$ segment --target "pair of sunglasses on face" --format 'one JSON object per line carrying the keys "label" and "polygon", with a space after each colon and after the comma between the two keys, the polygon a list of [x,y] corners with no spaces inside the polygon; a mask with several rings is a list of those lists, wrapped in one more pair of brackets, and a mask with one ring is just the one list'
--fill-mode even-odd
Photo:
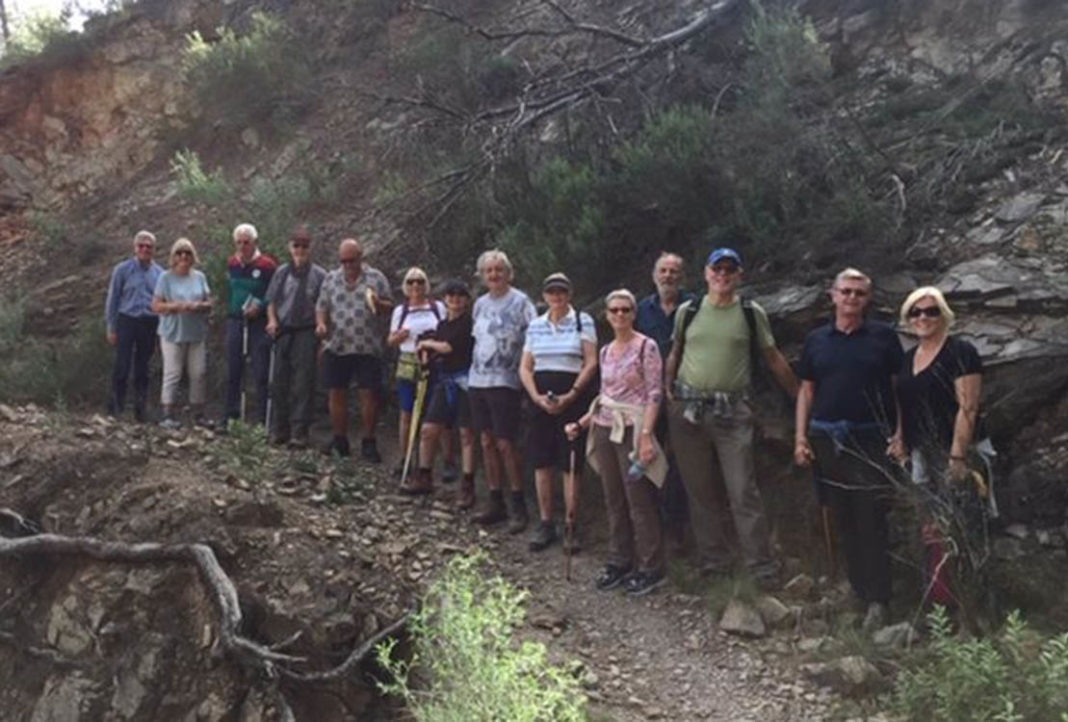
{"label": "pair of sunglasses on face", "polygon": [[914,319],[920,318],[921,316],[932,319],[941,317],[942,313],[940,308],[936,306],[922,308],[918,307],[914,307],[909,310],[907,314],[909,318]]}

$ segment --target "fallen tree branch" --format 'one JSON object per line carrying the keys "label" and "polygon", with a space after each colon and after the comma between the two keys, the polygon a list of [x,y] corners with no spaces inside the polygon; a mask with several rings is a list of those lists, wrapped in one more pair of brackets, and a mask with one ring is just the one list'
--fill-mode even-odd
{"label": "fallen tree branch", "polygon": [[324,682],[337,680],[349,673],[352,669],[361,664],[380,642],[396,634],[407,625],[410,620],[414,610],[410,610],[355,648],[342,663],[331,669],[320,672],[301,673],[286,669],[282,670],[284,675],[295,680],[307,682]]}

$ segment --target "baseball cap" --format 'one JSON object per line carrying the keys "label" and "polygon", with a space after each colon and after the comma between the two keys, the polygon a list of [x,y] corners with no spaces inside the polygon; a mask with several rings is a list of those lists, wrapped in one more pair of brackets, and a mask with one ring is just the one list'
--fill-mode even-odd
{"label": "baseball cap", "polygon": [[558,272],[549,275],[543,280],[542,291],[559,290],[570,292],[572,291],[572,283],[564,273]]}
{"label": "baseball cap", "polygon": [[739,267],[743,265],[741,256],[738,252],[730,248],[723,247],[712,251],[708,258],[707,265],[711,266],[723,260],[729,260]]}

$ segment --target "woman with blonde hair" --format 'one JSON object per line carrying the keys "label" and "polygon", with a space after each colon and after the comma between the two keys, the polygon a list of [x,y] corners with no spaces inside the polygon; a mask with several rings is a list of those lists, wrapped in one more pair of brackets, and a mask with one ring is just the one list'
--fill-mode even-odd
{"label": "woman with blonde hair", "polygon": [[[981,388],[982,363],[976,348],[970,343],[948,332],[955,316],[938,287],[927,286],[916,289],[905,299],[900,311],[901,324],[916,336],[918,344],[906,354],[897,384],[902,420],[902,439],[891,447],[890,452],[901,461],[910,460],[913,481],[929,486],[934,494],[944,496],[949,487],[966,481],[969,474],[967,462],[969,449],[978,437],[976,432]],[[953,604],[953,596],[947,583],[941,537],[932,521],[923,525],[923,537],[927,548],[928,594],[933,601],[946,605]]]}
{"label": "woman with blonde hair", "polygon": [[420,362],[417,353],[417,341],[432,334],[440,322],[447,314],[444,304],[429,297],[428,276],[421,268],[412,266],[404,275],[403,284],[404,301],[393,308],[387,345],[398,349],[399,355],[396,370],[396,391],[400,409],[398,434],[402,458],[396,472],[399,477],[403,467],[403,454],[407,448],[416,391],[416,384]]}
{"label": "woman with blonde hair", "polygon": [[163,362],[163,378],[161,401],[164,417],[160,424],[166,428],[175,429],[181,426],[174,409],[183,372],[189,376],[189,401],[196,424],[206,425],[203,408],[205,393],[207,316],[214,304],[205,274],[194,268],[198,258],[192,241],[181,237],[172,246],[170,252],[170,269],[161,275],[153,294],[152,311],[161,316],[158,331]]}

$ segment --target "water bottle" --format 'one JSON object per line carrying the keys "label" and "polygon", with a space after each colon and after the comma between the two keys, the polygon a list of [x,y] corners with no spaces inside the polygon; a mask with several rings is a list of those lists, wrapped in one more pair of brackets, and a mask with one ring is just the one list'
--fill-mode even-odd
{"label": "water bottle", "polygon": [[645,476],[647,470],[646,466],[642,463],[636,451],[632,451],[628,456],[631,463],[626,475],[627,482],[635,482],[641,479]]}

